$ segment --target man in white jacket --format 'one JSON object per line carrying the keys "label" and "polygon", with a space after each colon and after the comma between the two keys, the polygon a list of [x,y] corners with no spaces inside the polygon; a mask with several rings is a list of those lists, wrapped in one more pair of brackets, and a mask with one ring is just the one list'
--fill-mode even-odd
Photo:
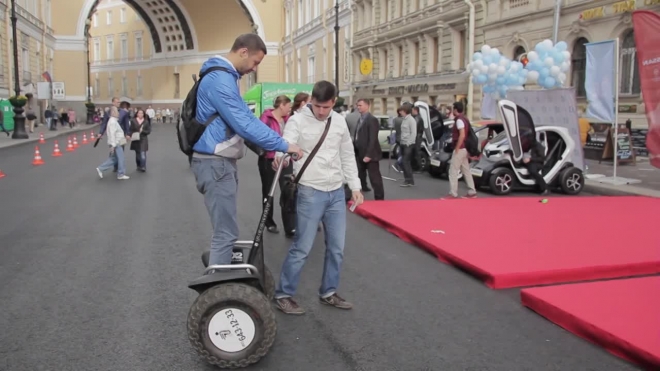
{"label": "man in white jacket", "polygon": [[[344,117],[333,110],[337,94],[336,86],[327,81],[320,81],[315,84],[312,91],[310,104],[288,120],[283,133],[283,138],[289,143],[297,143],[304,155],[301,161],[294,163],[294,174],[298,173],[306,161],[311,161],[303,173],[299,182],[297,198],[297,226],[295,236],[284,262],[275,296],[278,309],[287,314],[301,314],[305,312],[293,299],[297,289],[301,272],[317,233],[318,224],[322,221],[324,228],[326,249],[322,281],[319,293],[321,303],[343,309],[351,309],[353,305],[337,295],[345,242],[346,226],[346,202],[343,184],[345,178],[351,190],[353,202],[359,205],[363,200],[352,140]],[[328,133],[319,150],[314,157],[310,159],[310,154],[320,140],[328,122],[330,122]],[[273,165],[276,167],[284,154],[278,153]]]}

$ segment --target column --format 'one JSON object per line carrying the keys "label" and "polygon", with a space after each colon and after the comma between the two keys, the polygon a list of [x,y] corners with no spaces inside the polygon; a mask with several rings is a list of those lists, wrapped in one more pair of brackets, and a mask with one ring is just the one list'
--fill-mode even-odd
{"label": "column", "polygon": [[427,74],[427,60],[428,56],[427,49],[427,38],[425,34],[418,35],[419,51],[418,50],[419,55],[418,57],[419,59],[418,74]]}

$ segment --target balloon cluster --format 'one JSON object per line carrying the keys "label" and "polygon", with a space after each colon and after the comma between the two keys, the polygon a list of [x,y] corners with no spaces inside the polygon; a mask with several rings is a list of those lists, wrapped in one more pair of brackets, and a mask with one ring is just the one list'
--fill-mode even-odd
{"label": "balloon cluster", "polygon": [[545,89],[549,89],[563,86],[567,78],[566,73],[570,70],[571,54],[567,50],[568,46],[565,42],[561,41],[554,46],[552,40],[544,40],[536,45],[534,51],[530,51],[527,55],[528,63],[525,67],[529,72],[527,76],[529,83],[536,83]]}
{"label": "balloon cluster", "polygon": [[483,85],[483,92],[489,94],[498,94],[500,98],[505,98],[507,90],[523,90],[522,84],[525,84],[528,78],[528,72],[520,62],[513,61],[503,56],[497,48],[492,48],[487,45],[483,45],[480,52],[474,53],[472,61],[467,67],[467,71],[470,73],[473,83],[477,85]]}

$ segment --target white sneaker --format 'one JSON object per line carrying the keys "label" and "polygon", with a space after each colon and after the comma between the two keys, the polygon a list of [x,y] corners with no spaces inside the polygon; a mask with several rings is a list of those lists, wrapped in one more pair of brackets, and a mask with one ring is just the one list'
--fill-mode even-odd
{"label": "white sneaker", "polygon": [[118,176],[117,179],[120,180],[126,180],[130,178],[131,177],[124,175],[120,175],[122,176]]}
{"label": "white sneaker", "polygon": [[96,168],[97,173],[99,177],[99,178],[103,179],[103,175],[102,171],[98,168]]}

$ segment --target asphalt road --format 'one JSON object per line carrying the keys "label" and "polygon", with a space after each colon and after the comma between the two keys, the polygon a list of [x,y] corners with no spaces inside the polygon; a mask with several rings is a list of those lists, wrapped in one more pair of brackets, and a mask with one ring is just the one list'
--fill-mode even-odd
{"label": "asphalt road", "polygon": [[[185,285],[203,271],[199,254],[209,246],[210,223],[185,157],[179,152],[172,126],[156,128],[151,137],[147,174],[137,173],[131,152],[127,162],[131,180],[119,181],[110,176],[100,180],[94,171],[107,155],[105,147],[87,145],[60,158],[51,158],[52,140],[41,146],[46,165],[32,167],[33,145],[0,150],[0,167],[7,175],[0,183],[0,370],[21,371],[212,370],[195,355],[186,336],[187,313],[197,294]],[[250,370],[383,371],[406,370],[631,370],[635,368],[546,321],[519,304],[519,290],[493,291],[463,272],[446,265],[357,216],[349,215],[346,253],[340,293],[357,306],[350,312],[321,306],[316,298],[324,253],[320,236],[304,270],[298,300],[308,311],[304,317],[289,317],[277,312],[279,332],[270,354]],[[254,154],[240,162],[240,222],[242,237],[250,239],[260,214],[259,181]],[[417,188],[401,189],[397,183],[386,181],[387,198],[426,198],[446,195],[448,182],[418,175]],[[266,261],[277,275],[288,244],[282,235],[267,235]]]}

